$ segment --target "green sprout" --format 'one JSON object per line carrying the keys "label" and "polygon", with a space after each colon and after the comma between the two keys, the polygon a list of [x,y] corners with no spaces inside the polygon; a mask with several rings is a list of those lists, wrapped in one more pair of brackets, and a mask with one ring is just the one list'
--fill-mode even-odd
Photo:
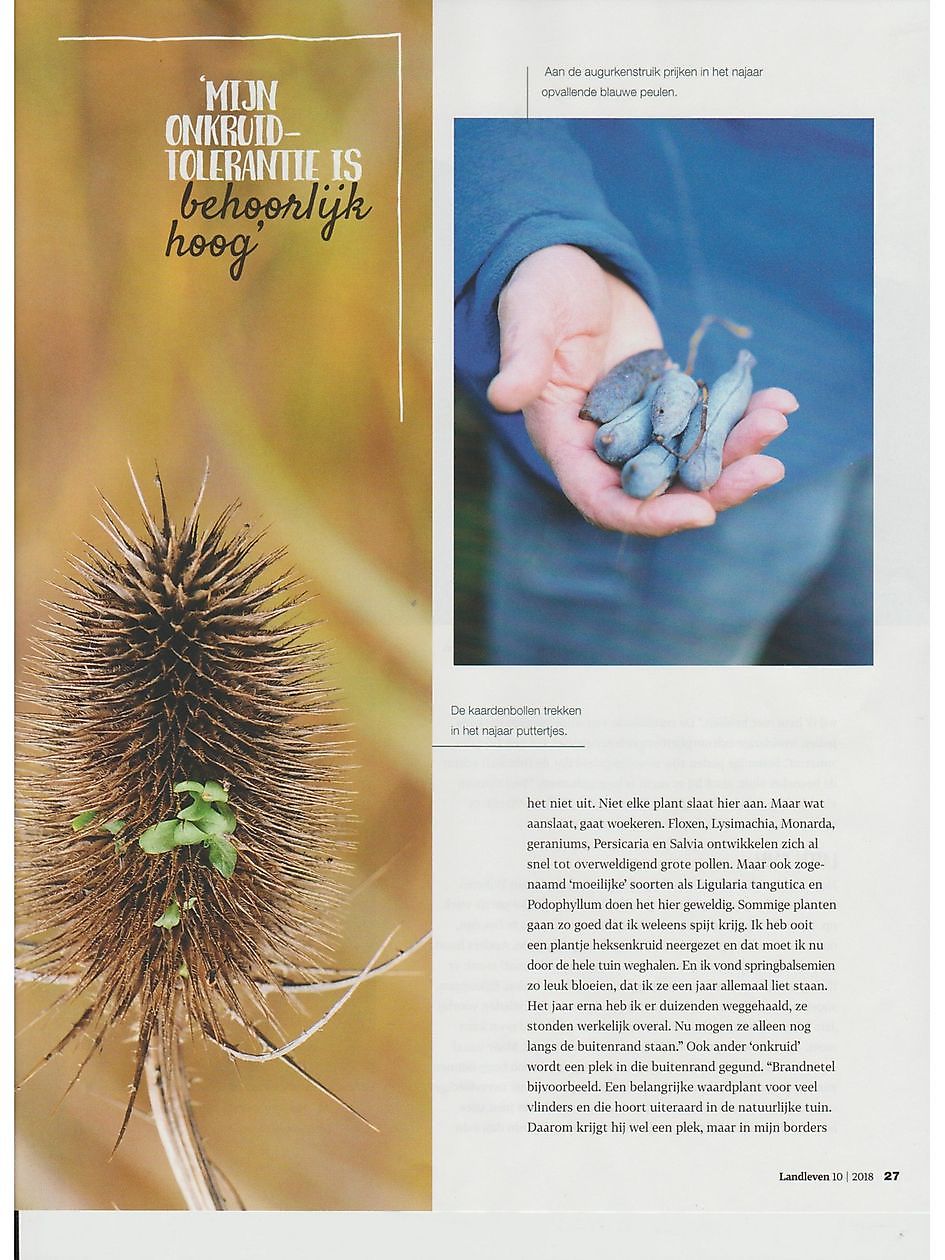
{"label": "green sprout", "polygon": [[175,898],[170,903],[161,916],[154,921],[154,925],[164,929],[169,930],[179,925],[181,914],[180,908]]}
{"label": "green sprout", "polygon": [[175,898],[171,901],[161,916],[153,924],[164,929],[169,930],[179,925],[182,913],[191,909],[196,901],[196,897],[190,897],[180,906]]}
{"label": "green sprout", "polygon": [[114,840],[114,850],[117,856],[123,852],[124,844],[119,836],[127,824],[124,820],[113,820],[104,824],[104,830],[113,836]]}
{"label": "green sprout", "polygon": [[99,811],[95,809],[83,811],[71,820],[72,829],[77,832],[88,826],[98,815]]}
{"label": "green sprout", "polygon": [[[125,820],[113,819],[95,828],[95,832],[103,831],[109,833],[114,839],[115,854],[120,854],[123,846],[119,837],[126,824]],[[72,829],[77,832],[85,829],[99,816],[100,810],[90,809],[82,812],[71,820]]]}
{"label": "green sprout", "polygon": [[[191,803],[179,811],[174,819],[161,821],[146,830],[139,838],[138,844],[145,853],[154,854],[169,852],[179,847],[201,844],[206,848],[210,863],[224,878],[232,875],[236,865],[237,849],[227,837],[234,832],[237,824],[235,813],[228,803],[228,790],[216,781],[209,781],[205,784],[194,781],[185,781],[174,785],[175,793],[190,793]],[[170,906],[162,918],[170,912]]]}

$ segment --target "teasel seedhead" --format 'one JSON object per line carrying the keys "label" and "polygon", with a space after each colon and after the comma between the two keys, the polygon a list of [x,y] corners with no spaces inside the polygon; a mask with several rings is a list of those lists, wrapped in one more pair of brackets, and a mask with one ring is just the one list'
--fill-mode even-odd
{"label": "teasel seedhead", "polygon": [[300,605],[298,579],[278,568],[283,552],[257,555],[260,538],[247,526],[231,533],[234,504],[204,531],[197,520],[207,475],[182,525],[172,524],[159,474],[157,519],[134,481],[145,519],[140,538],[104,498],[101,524],[112,545],[106,552],[88,544],[41,634],[27,695],[31,710],[23,729],[32,763],[21,793],[20,911],[28,940],[26,964],[34,975],[72,977],[71,993],[86,996],[88,1008],[48,1059],[80,1031],[92,1039],[76,1077],[117,1022],[136,1013],[139,1038],[124,1132],[152,1038],[171,1043],[183,1026],[225,1044],[224,1022],[271,1018],[262,992],[289,969],[323,964],[341,896],[336,880],[345,794],[338,782],[339,745],[331,722],[332,694],[323,681],[323,652],[309,642],[310,625],[292,622]]}

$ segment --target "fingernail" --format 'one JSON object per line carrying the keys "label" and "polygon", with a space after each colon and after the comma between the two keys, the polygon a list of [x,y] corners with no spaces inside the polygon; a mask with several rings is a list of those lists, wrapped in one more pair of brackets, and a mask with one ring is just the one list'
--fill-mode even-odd
{"label": "fingernail", "polygon": [[779,476],[767,482],[758,490],[754,492],[751,497],[756,497],[756,495],[780,483],[784,478],[785,474],[783,471]]}
{"label": "fingernail", "polygon": [[762,444],[762,449],[782,435],[788,430],[789,426],[787,419],[784,418],[783,424],[775,431],[765,438]]}

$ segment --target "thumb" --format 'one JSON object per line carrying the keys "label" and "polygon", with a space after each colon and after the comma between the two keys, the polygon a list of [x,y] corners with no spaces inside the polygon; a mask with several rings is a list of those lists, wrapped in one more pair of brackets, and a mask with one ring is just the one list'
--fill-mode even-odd
{"label": "thumb", "polygon": [[488,400],[493,407],[502,412],[513,412],[521,410],[540,395],[551,377],[558,336],[550,310],[530,308],[521,315],[514,311],[503,312],[500,305],[500,369],[490,384],[487,394]]}

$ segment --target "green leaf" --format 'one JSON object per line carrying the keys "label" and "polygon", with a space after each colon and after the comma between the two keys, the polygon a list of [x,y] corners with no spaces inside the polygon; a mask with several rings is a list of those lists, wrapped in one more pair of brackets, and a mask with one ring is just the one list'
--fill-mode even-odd
{"label": "green leaf", "polygon": [[138,842],[142,850],[151,854],[157,854],[171,851],[179,843],[175,836],[179,823],[173,819],[161,822],[149,828],[143,833]]}
{"label": "green leaf", "polygon": [[194,823],[189,821],[175,822],[174,845],[180,846],[201,843],[206,839],[205,833]]}
{"label": "green leaf", "polygon": [[196,903],[197,898],[193,896],[188,898],[187,898],[183,904],[182,909],[185,911],[189,911]]}
{"label": "green leaf", "polygon": [[84,828],[95,819],[100,811],[96,809],[83,811],[71,820],[71,825],[74,831],[78,832]]}
{"label": "green leaf", "polygon": [[178,812],[177,818],[195,822],[199,821],[212,812],[214,806],[201,799],[194,799],[190,805]]}
{"label": "green leaf", "polygon": [[225,823],[221,816],[211,809],[206,816],[200,820],[198,824],[203,834],[203,838],[223,836],[225,833]]}
{"label": "green leaf", "polygon": [[198,826],[209,836],[214,836],[218,837],[230,834],[235,830],[236,820],[234,812],[226,804],[219,804],[211,808],[207,816],[199,820]]}
{"label": "green leaf", "polygon": [[115,837],[123,830],[126,825],[125,820],[113,820],[103,824],[103,829]]}
{"label": "green leaf", "polygon": [[228,792],[222,785],[214,781],[208,781],[202,792],[202,798],[204,801],[221,802],[226,802],[228,799]]}
{"label": "green leaf", "polygon": [[228,840],[222,837],[210,836],[207,840],[207,844],[210,863],[224,877],[232,876],[237,860],[237,851],[234,845]]}
{"label": "green leaf", "polygon": [[181,978],[188,979],[190,978],[190,973],[186,961],[182,961],[178,968],[177,973]]}
{"label": "green leaf", "polygon": [[154,925],[169,930],[179,925],[180,921],[180,909],[176,901],[173,899],[164,912],[158,919],[154,921]]}
{"label": "green leaf", "polygon": [[235,831],[237,824],[236,816],[234,810],[227,803],[219,803],[214,807],[224,821],[225,826],[223,834],[227,835],[231,834]]}
{"label": "green leaf", "polygon": [[173,789],[175,793],[192,792],[201,795],[204,791],[204,785],[196,781],[186,781],[175,784]]}

